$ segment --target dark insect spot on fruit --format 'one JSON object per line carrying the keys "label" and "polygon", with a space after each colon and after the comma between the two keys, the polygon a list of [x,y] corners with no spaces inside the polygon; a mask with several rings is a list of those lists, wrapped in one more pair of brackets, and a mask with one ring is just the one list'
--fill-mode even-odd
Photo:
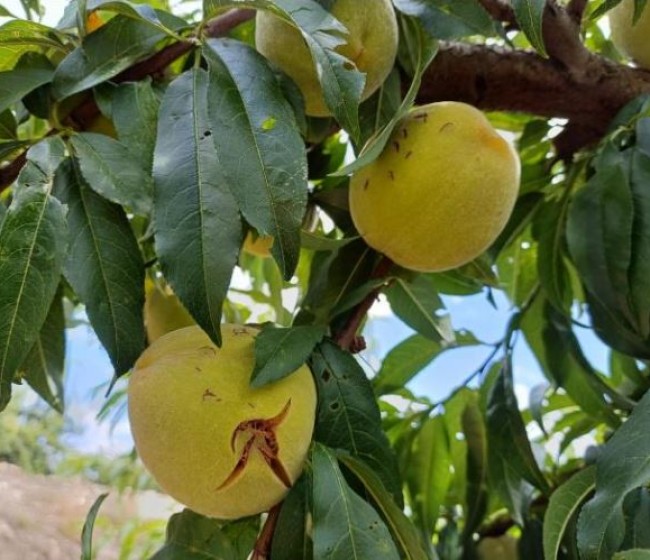
{"label": "dark insect spot on fruit", "polygon": [[252,403],[248,402],[248,404],[247,402],[248,406],[254,409],[255,407],[256,406]]}
{"label": "dark insect spot on fruit", "polygon": [[400,149],[400,145],[398,141],[393,141],[393,146],[396,152],[399,153]]}
{"label": "dark insect spot on fruit", "polygon": [[444,131],[454,127],[454,123],[452,122],[446,122],[441,128],[440,126],[439,132],[444,132]]}
{"label": "dark insect spot on fruit", "polygon": [[204,133],[204,137],[210,137],[212,133],[211,132],[210,130],[206,130]]}
{"label": "dark insect spot on fruit", "polygon": [[207,351],[212,353],[212,354],[216,355],[216,350],[211,346],[204,346],[198,349],[202,351]]}
{"label": "dark insect spot on fruit", "polygon": [[405,128],[402,129],[402,134],[405,139],[408,137],[408,130]]}
{"label": "dark insect spot on fruit", "polygon": [[322,380],[326,383],[330,380],[331,374],[329,371],[330,370],[325,370],[321,376]]}
{"label": "dark insect spot on fruit", "polygon": [[394,181],[395,177],[394,172],[391,170],[390,169],[388,173],[390,178],[390,179]]}
{"label": "dark insect spot on fruit", "polygon": [[339,410],[340,406],[339,402],[336,401],[330,404],[330,409],[333,411]]}
{"label": "dark insect spot on fruit", "polygon": [[413,152],[411,151],[410,151],[405,155],[405,159],[409,159],[411,156]]}
{"label": "dark insect spot on fruit", "polygon": [[196,366],[195,367],[195,371],[200,372],[202,372],[202,369],[200,367]]}
{"label": "dark insect spot on fruit", "polygon": [[217,395],[213,393],[210,389],[206,389],[203,394],[202,399],[204,401],[209,398],[216,399],[217,401],[221,401],[221,399],[217,398]]}
{"label": "dark insect spot on fruit", "polygon": [[368,179],[366,179],[364,183],[363,188],[364,190],[368,190],[367,189],[370,183],[370,180]]}
{"label": "dark insect spot on fruit", "polygon": [[426,113],[421,113],[414,116],[415,119],[420,120],[426,123],[428,119],[428,114]]}

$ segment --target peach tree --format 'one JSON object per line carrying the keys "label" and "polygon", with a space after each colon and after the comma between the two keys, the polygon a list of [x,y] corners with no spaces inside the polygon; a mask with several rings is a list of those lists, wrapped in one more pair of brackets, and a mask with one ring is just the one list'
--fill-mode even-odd
{"label": "peach tree", "polygon": [[[263,514],[227,522],[187,510],[170,518],[166,543],[152,559],[207,558],[292,560],[533,558],[632,559],[649,557],[650,395],[650,74],[626,56],[644,61],[634,42],[618,51],[609,38],[608,11],[625,8],[632,24],[645,25],[645,0],[555,0],[381,0],[395,18],[393,40],[372,44],[396,49],[374,92],[368,97],[362,50],[352,48],[354,35],[337,17],[337,0],[206,0],[199,2],[71,0],[55,28],[38,22],[45,3],[24,0],[21,18],[0,6],[0,104],[0,409],[8,405],[14,384],[26,384],[63,415],[66,310],[83,307],[115,370],[114,383],[127,376],[147,345],[143,307],[150,286],[170,294],[218,347],[223,323],[264,323],[256,342],[252,383],[258,387],[277,382],[306,362],[319,391],[313,439],[303,472],[281,502]],[[376,161],[412,107],[440,101],[464,102],[481,110],[516,146],[522,169],[517,198],[506,226],[489,248],[470,262],[450,270],[419,272],[399,266],[368,244],[353,225],[348,200],[350,176]],[[282,70],[283,61],[297,59],[300,50],[283,46],[268,58],[256,49],[255,12],[280,20],[306,53],[329,116],[308,116],[298,77]],[[494,299],[500,293],[509,303],[507,327],[485,342],[466,330],[456,330],[444,304],[448,297]],[[414,333],[405,340],[382,340],[391,349],[377,368],[363,363],[366,314],[380,296]],[[412,380],[441,355],[470,348],[485,355],[480,367],[447,372],[457,388],[440,401],[413,391]],[[515,397],[516,346],[528,345],[545,377],[525,403]],[[608,359],[594,365],[586,357],[578,332],[592,331],[606,348]],[[81,540],[86,558],[100,501],[90,512]],[[241,249],[259,238],[273,238],[266,258]],[[367,21],[380,0],[354,0],[353,5]],[[424,239],[414,251],[436,251],[436,239]],[[590,445],[574,445],[584,435]]]}

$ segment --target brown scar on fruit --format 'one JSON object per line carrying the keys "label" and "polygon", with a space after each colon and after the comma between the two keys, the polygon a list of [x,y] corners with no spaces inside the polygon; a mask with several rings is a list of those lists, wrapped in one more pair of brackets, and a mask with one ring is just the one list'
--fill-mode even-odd
{"label": "brown scar on fruit", "polygon": [[410,157],[413,153],[412,151],[408,151],[405,156],[405,159],[409,159]]}
{"label": "brown scar on fruit", "polygon": [[396,152],[399,153],[400,149],[400,143],[397,141],[393,141],[393,146]]}
{"label": "brown scar on fruit", "polygon": [[199,350],[204,351],[208,351],[215,355],[216,355],[216,351],[214,347],[210,346],[203,346],[199,348]]}
{"label": "brown scar on fruit", "polygon": [[426,123],[428,119],[428,114],[426,113],[421,113],[414,116],[414,118],[418,120],[421,120]]}
{"label": "brown scar on fruit", "polygon": [[408,130],[405,128],[402,129],[402,134],[405,139],[408,137]]}
{"label": "brown scar on fruit", "polygon": [[395,178],[394,172],[391,170],[390,169],[388,173],[391,180],[394,180]]}
{"label": "brown scar on fruit", "polygon": [[448,122],[446,123],[440,127],[439,132],[443,132],[448,129],[454,127],[454,123],[452,122]]}
{"label": "brown scar on fruit", "polygon": [[231,485],[241,476],[247,465],[251,452],[255,449],[259,451],[262,457],[276,477],[288,488],[292,488],[292,482],[284,466],[278,457],[279,449],[276,433],[276,429],[285,419],[291,406],[291,399],[289,399],[283,408],[276,416],[266,419],[260,418],[243,421],[236,427],[231,436],[231,449],[235,454],[235,446],[239,434],[250,435],[242,450],[236,465],[226,479],[217,487],[217,491],[223,490]]}
{"label": "brown scar on fruit", "polygon": [[366,179],[364,183],[363,188],[364,190],[368,190],[367,189],[370,183],[370,180],[368,179]]}

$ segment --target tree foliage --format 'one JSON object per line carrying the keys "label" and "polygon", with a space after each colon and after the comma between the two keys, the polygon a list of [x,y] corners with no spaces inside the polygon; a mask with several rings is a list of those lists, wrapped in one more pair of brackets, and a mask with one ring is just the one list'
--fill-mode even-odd
{"label": "tree foliage", "polygon": [[[10,403],[13,384],[25,382],[56,411],[64,412],[65,323],[62,305],[83,306],[119,377],[127,374],[146,345],[143,309],[146,282],[171,288],[195,320],[218,345],[222,321],[246,323],[252,314],[271,322],[257,339],[254,386],[273,383],[307,360],[318,384],[319,404],[313,445],[304,473],[282,504],[263,517],[224,523],[187,511],[171,518],[165,546],[151,558],[249,557],[277,560],[374,558],[445,559],[501,558],[514,537],[521,558],[570,559],[642,558],[650,554],[650,542],[642,529],[648,520],[650,339],[650,76],[621,57],[608,39],[602,19],[619,1],[393,0],[401,31],[396,67],[378,92],[359,104],[364,75],[333,49],[345,40],[345,28],[328,12],[329,0],[205,0],[199,13],[185,14],[184,6],[117,0],[71,1],[56,28],[38,23],[42,4],[29,0],[20,19],[1,6],[0,67],[0,408]],[[517,205],[504,231],[487,252],[465,266],[444,273],[417,273],[399,268],[365,244],[351,222],[347,201],[349,174],[378,158],[398,122],[414,104],[446,99],[468,102],[486,111],[493,124],[514,139],[523,167]],[[303,32],[334,118],[307,118],[297,86],[254,49],[254,11],[269,10]],[[511,316],[505,331],[489,342],[455,329],[445,307],[445,296],[494,298],[498,290],[508,298]],[[364,317],[381,292],[395,315],[415,332],[398,342],[371,376],[357,360]],[[468,347],[485,352],[485,362],[475,371],[455,371],[457,389],[440,402],[413,393],[409,382],[442,354]],[[547,381],[532,390],[527,408],[515,397],[516,346],[529,345]],[[586,357],[576,332],[589,329],[608,347],[610,363],[593,366]],[[241,247],[249,237],[273,236],[270,259],[248,255]],[[84,557],[89,557],[96,503],[84,532]],[[587,450],[572,444],[586,434],[591,442]],[[247,287],[233,280],[234,272],[251,280]],[[634,0],[638,17],[646,2]]]}

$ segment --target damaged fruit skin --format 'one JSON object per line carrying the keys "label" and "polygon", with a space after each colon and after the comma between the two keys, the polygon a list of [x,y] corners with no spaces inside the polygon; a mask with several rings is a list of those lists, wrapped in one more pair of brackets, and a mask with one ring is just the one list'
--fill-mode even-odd
{"label": "damaged fruit skin", "polygon": [[189,327],[172,332],[159,339],[146,350],[136,363],[129,385],[129,418],[138,455],[164,491],[189,508],[201,514],[222,519],[236,519],[266,511],[283,499],[288,491],[287,482],[293,484],[300,475],[312,437],[316,406],[316,391],[312,375],[306,365],[287,377],[259,389],[252,389],[249,384],[254,365],[254,339],[258,329],[233,325],[222,325],[223,346],[219,349],[199,327]]}

